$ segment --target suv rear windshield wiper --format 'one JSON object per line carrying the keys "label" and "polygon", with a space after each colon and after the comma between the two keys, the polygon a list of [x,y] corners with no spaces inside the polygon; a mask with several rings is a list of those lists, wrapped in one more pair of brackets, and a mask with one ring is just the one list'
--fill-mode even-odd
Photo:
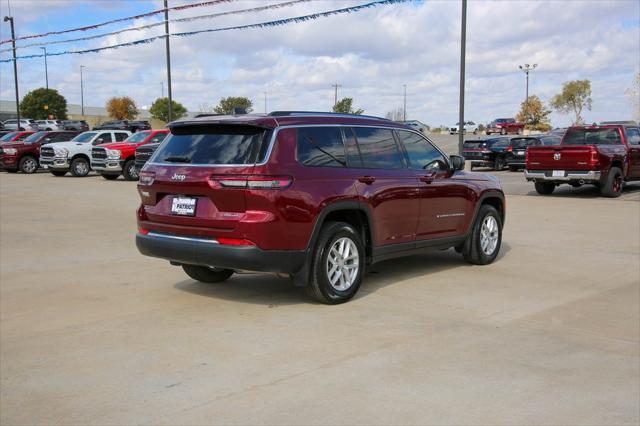
{"label": "suv rear windshield wiper", "polygon": [[163,161],[167,162],[184,163],[191,163],[191,158],[186,156],[170,156],[163,158],[162,162]]}

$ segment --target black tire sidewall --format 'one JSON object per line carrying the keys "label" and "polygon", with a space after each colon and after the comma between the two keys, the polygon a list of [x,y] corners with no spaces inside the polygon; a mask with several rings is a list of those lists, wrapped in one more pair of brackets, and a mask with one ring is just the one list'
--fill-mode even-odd
{"label": "black tire sidewall", "polygon": [[[73,160],[72,161],[70,165],[70,170],[73,176],[78,177],[84,177],[88,175],[90,171],[89,163],[86,159],[82,158],[77,158]],[[85,162],[87,165],[87,171],[85,174],[81,174],[77,173],[76,169],[76,165],[80,162]]]}
{"label": "black tire sidewall", "polygon": [[137,173],[135,176],[130,173],[130,168],[134,169],[133,170],[133,173],[136,173],[135,168],[135,161],[130,159],[131,160],[128,160],[124,163],[122,173],[126,181],[133,181],[138,180]]}
{"label": "black tire sidewall", "polygon": [[[38,169],[38,161],[33,157],[29,155],[20,159],[18,169],[22,172],[28,174],[30,174],[35,173]],[[32,171],[26,171],[24,168],[24,164],[25,164],[27,160],[31,160],[35,161],[36,166],[34,170]]]}
{"label": "black tire sidewall", "polygon": [[[501,249],[502,237],[502,221],[500,215],[494,207],[487,205],[482,205],[478,213],[477,219],[474,225],[472,238],[471,239],[471,250],[473,251],[472,256],[475,264],[485,265],[493,262],[497,257]],[[481,248],[480,235],[482,224],[486,217],[492,215],[498,224],[498,241],[494,252],[490,255],[486,255]]]}
{"label": "black tire sidewall", "polygon": [[624,185],[623,179],[620,185],[620,190],[616,192],[613,189],[614,180],[616,179],[616,176],[620,176],[622,180],[622,171],[617,167],[612,167],[609,171],[604,185],[601,186],[601,191],[602,195],[608,197],[612,198],[619,197],[622,193]]}
{"label": "black tire sidewall", "polygon": [[[321,293],[326,304],[337,304],[345,302],[352,298],[357,292],[361,284],[365,266],[365,253],[364,246],[356,230],[351,226],[345,223],[338,222],[328,226],[322,231],[313,260],[313,277],[318,289]],[[330,248],[338,239],[346,237],[353,241],[358,251],[359,261],[358,275],[351,287],[344,291],[340,291],[334,288],[330,283],[326,273],[325,267]]]}

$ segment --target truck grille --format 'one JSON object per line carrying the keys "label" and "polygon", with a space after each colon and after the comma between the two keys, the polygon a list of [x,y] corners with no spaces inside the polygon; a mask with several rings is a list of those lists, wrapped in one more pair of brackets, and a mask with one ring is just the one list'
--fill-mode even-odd
{"label": "truck grille", "polygon": [[40,153],[41,157],[48,158],[52,158],[55,156],[54,151],[55,150],[51,147],[42,146]]}
{"label": "truck grille", "polygon": [[103,160],[107,158],[107,156],[105,148],[94,147],[93,149],[92,147],[92,151],[91,155],[93,159],[102,160]]}

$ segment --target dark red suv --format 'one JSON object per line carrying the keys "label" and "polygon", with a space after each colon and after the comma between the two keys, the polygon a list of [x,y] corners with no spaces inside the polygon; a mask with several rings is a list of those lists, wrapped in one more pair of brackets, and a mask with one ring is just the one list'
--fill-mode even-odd
{"label": "dark red suv", "polygon": [[205,282],[222,282],[239,269],[288,274],[296,285],[305,286],[311,296],[323,303],[336,304],[350,299],[358,290],[366,267],[379,261],[413,254],[428,249],[456,248],[472,264],[489,264],[498,256],[505,214],[504,195],[498,180],[488,175],[464,172],[464,158],[457,156],[448,157],[420,133],[406,126],[382,118],[324,113],[279,112],[268,115],[214,116],[169,123],[171,133],[141,171],[138,188],[142,201],[138,214],[137,245],[142,254],[166,259],[179,266],[193,279]]}

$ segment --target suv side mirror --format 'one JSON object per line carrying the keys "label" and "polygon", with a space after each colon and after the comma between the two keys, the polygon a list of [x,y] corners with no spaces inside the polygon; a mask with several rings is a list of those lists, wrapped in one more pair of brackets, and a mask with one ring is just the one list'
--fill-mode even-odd
{"label": "suv side mirror", "polygon": [[457,155],[452,155],[448,158],[450,158],[453,170],[454,171],[456,171],[463,170],[465,166],[465,161],[464,157]]}

